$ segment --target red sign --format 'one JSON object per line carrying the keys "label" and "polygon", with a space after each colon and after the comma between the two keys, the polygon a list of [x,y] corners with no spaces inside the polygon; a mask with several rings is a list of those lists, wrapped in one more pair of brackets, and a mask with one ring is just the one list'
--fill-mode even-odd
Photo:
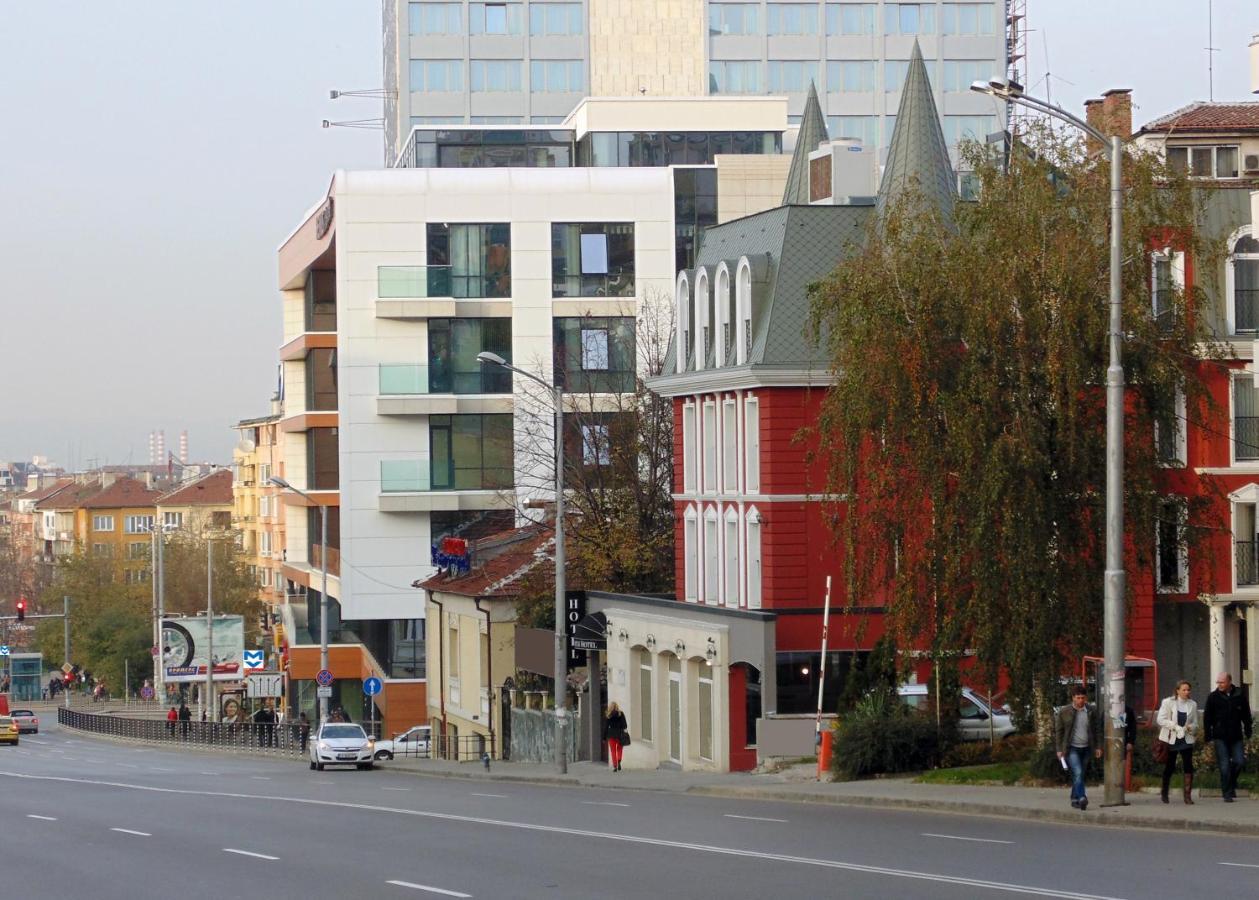
{"label": "red sign", "polygon": [[463,538],[451,537],[444,537],[441,542],[440,550],[444,555],[463,557],[467,555],[468,551],[467,540]]}

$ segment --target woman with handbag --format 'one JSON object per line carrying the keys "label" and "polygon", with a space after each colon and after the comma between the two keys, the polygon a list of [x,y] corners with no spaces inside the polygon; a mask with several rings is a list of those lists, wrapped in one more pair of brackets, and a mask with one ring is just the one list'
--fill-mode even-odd
{"label": "woman with handbag", "polygon": [[617,703],[611,702],[608,708],[603,727],[603,738],[607,742],[609,750],[609,761],[614,771],[620,772],[624,745],[628,743],[627,720]]}
{"label": "woman with handbag", "polygon": [[1162,780],[1161,801],[1169,804],[1169,786],[1176,767],[1176,760],[1179,755],[1182,762],[1183,778],[1183,799],[1185,804],[1193,804],[1192,791],[1194,770],[1193,759],[1194,742],[1199,729],[1199,714],[1196,702],[1190,698],[1191,684],[1184,679],[1177,683],[1175,694],[1163,700],[1157,716],[1158,733],[1155,746],[1156,756],[1165,758]]}

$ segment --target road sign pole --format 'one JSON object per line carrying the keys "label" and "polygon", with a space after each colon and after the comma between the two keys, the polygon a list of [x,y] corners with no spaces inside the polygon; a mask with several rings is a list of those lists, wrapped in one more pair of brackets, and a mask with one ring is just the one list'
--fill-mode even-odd
{"label": "road sign pole", "polygon": [[[70,608],[70,596],[63,596],[63,611],[64,645],[65,664],[70,665],[71,638],[69,610]],[[63,680],[63,691],[65,708],[70,708],[70,693]]]}

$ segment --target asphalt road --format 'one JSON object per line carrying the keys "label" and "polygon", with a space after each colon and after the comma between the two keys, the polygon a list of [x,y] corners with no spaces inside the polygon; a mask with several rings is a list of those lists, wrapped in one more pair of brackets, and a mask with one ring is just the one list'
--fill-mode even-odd
{"label": "asphalt road", "polygon": [[310,772],[305,763],[120,745],[52,727],[38,736],[25,736],[19,748],[0,747],[0,869],[12,876],[0,896],[111,898],[365,898],[369,897],[610,898],[653,896],[700,898],[960,898],[1025,896],[1141,900],[1156,897],[1254,898],[1259,895],[1259,840],[1052,824],[892,810],[763,802],[648,792],[473,782],[378,770]]}

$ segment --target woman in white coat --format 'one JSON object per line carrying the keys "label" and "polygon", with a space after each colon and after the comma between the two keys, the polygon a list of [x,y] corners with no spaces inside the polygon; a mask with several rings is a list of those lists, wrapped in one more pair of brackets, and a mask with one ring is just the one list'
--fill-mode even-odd
{"label": "woman in white coat", "polygon": [[1168,756],[1163,770],[1161,797],[1163,803],[1169,803],[1169,784],[1175,770],[1177,757],[1182,760],[1183,780],[1183,798],[1185,804],[1193,804],[1192,791],[1194,770],[1193,763],[1194,742],[1199,732],[1199,713],[1197,703],[1190,698],[1191,683],[1182,679],[1177,685],[1174,695],[1163,700],[1157,715],[1158,734],[1157,739],[1168,745]]}

